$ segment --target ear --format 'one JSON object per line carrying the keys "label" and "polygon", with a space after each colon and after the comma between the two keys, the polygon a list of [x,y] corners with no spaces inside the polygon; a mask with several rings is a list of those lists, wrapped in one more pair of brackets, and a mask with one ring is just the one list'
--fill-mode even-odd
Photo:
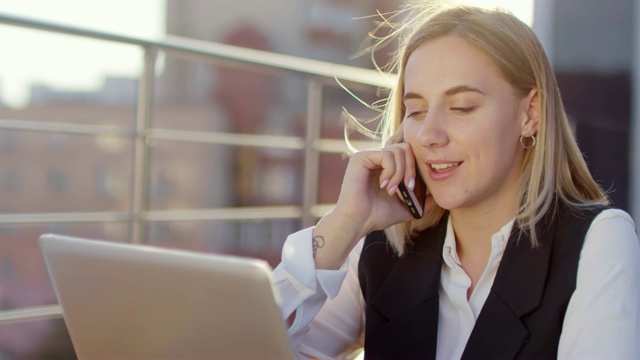
{"label": "ear", "polygon": [[521,131],[521,135],[525,136],[530,135],[535,135],[538,130],[539,122],[541,111],[541,103],[540,96],[538,91],[535,87],[522,100],[523,110],[522,114]]}

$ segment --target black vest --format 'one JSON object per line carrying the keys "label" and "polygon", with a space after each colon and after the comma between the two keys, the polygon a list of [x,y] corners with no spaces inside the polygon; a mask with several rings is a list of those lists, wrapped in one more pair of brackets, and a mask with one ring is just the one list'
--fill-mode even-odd
{"label": "black vest", "polygon": [[[537,231],[540,246],[532,249],[528,236],[523,234],[517,242],[519,231],[515,225],[502,258],[493,285],[466,345],[462,358],[469,359],[556,358],[565,312],[575,288],[579,258],[586,233],[592,221],[605,207],[596,207],[577,211],[561,206],[555,218],[548,215],[540,222]],[[398,258],[388,244],[383,231],[370,233],[365,240],[359,263],[359,280],[366,304],[365,347],[365,358],[435,358],[438,326],[440,276],[442,264],[442,251],[447,225],[447,215],[437,225],[420,233],[402,258]]]}

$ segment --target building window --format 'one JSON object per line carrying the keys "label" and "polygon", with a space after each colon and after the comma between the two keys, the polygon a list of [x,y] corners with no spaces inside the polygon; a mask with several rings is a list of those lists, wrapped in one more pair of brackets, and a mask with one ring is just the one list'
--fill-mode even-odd
{"label": "building window", "polygon": [[68,147],[69,143],[69,135],[65,134],[56,133],[52,133],[47,137],[49,137],[49,141],[52,147],[56,149],[64,149]]}
{"label": "building window", "polygon": [[5,280],[13,279],[15,276],[15,261],[11,258],[6,256],[2,258],[0,258],[0,278],[4,279]]}
{"label": "building window", "polygon": [[17,147],[19,143],[19,134],[14,131],[8,131],[4,130],[6,131],[0,131],[0,150],[11,150],[17,148]]}
{"label": "building window", "polygon": [[20,178],[16,170],[12,168],[6,169],[0,169],[0,186],[7,190],[16,190],[19,186],[20,182]]}
{"label": "building window", "polygon": [[99,169],[96,174],[95,179],[95,184],[98,191],[101,195],[107,198],[112,199],[116,199],[120,191],[120,180],[118,175],[116,172],[103,169]]}
{"label": "building window", "polygon": [[52,188],[56,192],[60,193],[68,191],[69,186],[69,181],[67,176],[64,172],[59,169],[49,169],[47,173],[47,182],[48,186]]}
{"label": "building window", "polygon": [[172,186],[171,179],[166,175],[165,171],[160,171],[156,176],[152,176],[150,183],[150,191],[152,195],[155,200],[163,200],[168,199],[172,192]]}

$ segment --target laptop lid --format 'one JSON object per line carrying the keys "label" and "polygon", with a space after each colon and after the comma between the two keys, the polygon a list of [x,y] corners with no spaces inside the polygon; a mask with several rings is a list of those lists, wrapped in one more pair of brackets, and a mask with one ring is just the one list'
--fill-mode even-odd
{"label": "laptop lid", "polygon": [[280,314],[275,290],[271,280],[271,270],[268,264],[261,260],[156,248],[151,246],[115,243],[48,234],[40,237],[40,246],[77,355],[81,359],[151,358],[228,359],[291,359],[292,355],[287,339],[285,326]]}

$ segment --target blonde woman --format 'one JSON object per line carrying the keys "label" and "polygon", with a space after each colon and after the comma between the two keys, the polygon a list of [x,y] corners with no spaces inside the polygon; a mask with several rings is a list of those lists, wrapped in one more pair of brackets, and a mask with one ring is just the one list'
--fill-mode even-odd
{"label": "blonde woman", "polygon": [[[386,145],[379,150],[355,153],[349,160],[337,206],[313,227],[290,236],[285,243],[282,262],[273,273],[283,299],[282,311],[289,324],[289,333],[293,349],[300,358],[339,358],[363,346],[366,358],[640,358],[640,248],[632,219],[626,212],[608,206],[608,198],[590,175],[570,129],[552,69],[540,43],[530,28],[508,13],[468,7],[432,9],[415,4],[404,18],[396,67],[398,81],[385,110]],[[396,195],[399,184],[413,190],[423,180],[428,188],[424,215],[416,221]]]}

